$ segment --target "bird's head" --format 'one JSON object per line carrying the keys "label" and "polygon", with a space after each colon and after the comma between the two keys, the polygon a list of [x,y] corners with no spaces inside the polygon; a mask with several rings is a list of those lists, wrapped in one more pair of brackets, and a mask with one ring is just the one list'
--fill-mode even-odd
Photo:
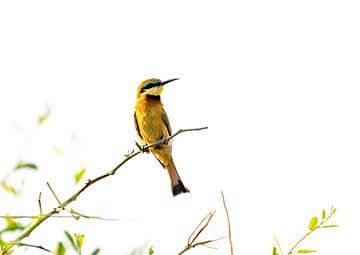
{"label": "bird's head", "polygon": [[179,78],[170,79],[165,81],[161,81],[160,79],[152,78],[150,79],[145,80],[139,85],[137,93],[137,97],[139,97],[143,95],[160,96],[163,90],[163,86],[166,84],[179,79]]}

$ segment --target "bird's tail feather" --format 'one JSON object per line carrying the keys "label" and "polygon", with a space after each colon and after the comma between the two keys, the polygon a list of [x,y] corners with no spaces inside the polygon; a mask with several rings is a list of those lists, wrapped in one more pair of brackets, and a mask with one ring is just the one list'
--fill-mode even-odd
{"label": "bird's tail feather", "polygon": [[171,159],[167,167],[166,168],[168,171],[171,181],[171,185],[173,196],[180,195],[178,194],[184,193],[188,193],[190,192],[185,186],[181,180],[181,179],[177,171],[173,160],[171,156]]}

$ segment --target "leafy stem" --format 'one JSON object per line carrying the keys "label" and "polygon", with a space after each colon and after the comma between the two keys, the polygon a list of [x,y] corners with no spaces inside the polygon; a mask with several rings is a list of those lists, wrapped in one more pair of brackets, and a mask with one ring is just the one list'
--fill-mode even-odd
{"label": "leafy stem", "polygon": [[[329,215],[326,218],[326,214],[324,209],[322,212],[322,218],[320,223],[318,223],[318,219],[317,217],[313,217],[310,221],[308,228],[309,228],[309,231],[296,242],[287,254],[288,255],[293,254],[297,246],[303,241],[312,233],[316,230],[320,228],[324,228],[337,227],[337,225],[324,225],[334,214],[336,212],[336,208],[332,207],[331,207]],[[303,249],[296,252],[299,253],[306,253],[315,252],[315,250],[311,250]]]}

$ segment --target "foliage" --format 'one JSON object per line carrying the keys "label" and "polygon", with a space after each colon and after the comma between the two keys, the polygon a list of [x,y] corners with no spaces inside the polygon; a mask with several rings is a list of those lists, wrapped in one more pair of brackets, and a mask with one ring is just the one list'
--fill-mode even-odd
{"label": "foliage", "polygon": [[[321,213],[321,219],[319,224],[319,217],[315,216],[311,218],[308,224],[308,230],[292,247],[288,253],[286,253],[287,255],[296,254],[313,253],[317,251],[318,250],[302,248],[297,250],[296,249],[301,243],[315,231],[321,228],[331,228],[339,226],[335,224],[328,225],[324,225],[335,213],[337,209],[331,206],[328,216],[327,217],[326,211],[323,209]],[[273,251],[272,254],[275,255],[280,255],[276,252],[278,248],[281,254],[282,255],[283,255],[283,253],[280,245],[276,237],[274,237],[277,245],[273,247]]]}

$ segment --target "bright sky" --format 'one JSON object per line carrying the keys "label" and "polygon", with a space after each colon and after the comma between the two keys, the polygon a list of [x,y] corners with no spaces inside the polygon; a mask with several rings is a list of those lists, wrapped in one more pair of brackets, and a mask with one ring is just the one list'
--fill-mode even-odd
{"label": "bright sky", "polygon": [[[359,82],[360,59],[359,8],[357,1],[157,1],[31,1],[1,1],[0,9],[0,179],[20,160],[35,162],[39,167],[38,173],[22,172],[12,176],[9,182],[18,187],[25,181],[20,200],[0,189],[0,214],[24,215],[38,213],[37,197],[41,191],[44,211],[58,205],[45,184],[50,183],[60,198],[65,200],[80,187],[74,184],[73,174],[85,166],[87,170],[85,179],[95,177],[114,167],[133,146],[136,138],[133,122],[133,114],[137,86],[144,79],[154,77],[162,79],[181,78],[166,87],[162,99],[174,130],[206,126],[209,130],[179,135],[173,142],[173,156],[181,177],[192,193],[173,198],[169,186],[169,177],[152,155],[142,155],[131,160],[114,176],[95,184],[68,207],[86,214],[126,220],[114,222],[50,219],[33,232],[26,242],[53,249],[57,241],[64,241],[63,230],[85,234],[84,253],[88,254],[99,245],[103,254],[130,254],[133,249],[143,245],[154,246],[155,254],[176,254],[183,248],[191,231],[210,210],[217,209],[214,219],[202,240],[221,237],[227,234],[226,220],[219,190],[224,190],[231,219],[235,254],[271,254],[274,233],[286,251],[306,232],[310,218],[333,206],[339,208],[331,224],[339,224],[339,228],[320,230],[299,248],[315,249],[326,255],[351,254],[358,250],[359,206],[360,101]],[[218,250],[197,248],[187,254],[229,254],[227,240],[213,244]],[[36,128],[36,121],[46,105],[51,108],[50,117],[40,128]],[[18,249],[14,254],[40,254],[39,250]],[[62,157],[54,152],[54,147],[62,150]]]}

